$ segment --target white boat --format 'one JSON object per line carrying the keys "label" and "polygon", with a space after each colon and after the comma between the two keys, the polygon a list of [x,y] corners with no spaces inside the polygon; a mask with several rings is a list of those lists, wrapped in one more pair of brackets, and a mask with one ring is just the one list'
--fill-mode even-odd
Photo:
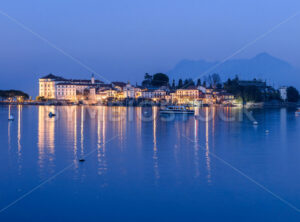
{"label": "white boat", "polygon": [[194,110],[191,107],[187,106],[167,106],[163,108],[160,108],[160,113],[163,114],[173,114],[171,113],[178,114],[194,114]]}
{"label": "white boat", "polygon": [[295,113],[297,116],[300,115],[300,108],[298,108],[298,109]]}
{"label": "white boat", "polygon": [[9,105],[9,110],[8,117],[8,121],[13,121],[14,119],[14,117],[11,113],[11,105]]}

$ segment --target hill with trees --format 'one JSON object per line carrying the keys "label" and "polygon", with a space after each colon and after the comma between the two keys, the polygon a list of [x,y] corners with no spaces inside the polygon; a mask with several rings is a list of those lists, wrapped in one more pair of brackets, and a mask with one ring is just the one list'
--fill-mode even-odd
{"label": "hill with trees", "polygon": [[28,94],[18,90],[0,90],[0,97],[5,99],[10,98],[22,97],[24,99],[29,99],[29,95]]}

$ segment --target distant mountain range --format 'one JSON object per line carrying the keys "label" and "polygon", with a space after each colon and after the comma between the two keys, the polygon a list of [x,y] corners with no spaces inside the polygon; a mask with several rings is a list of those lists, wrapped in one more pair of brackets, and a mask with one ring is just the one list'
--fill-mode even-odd
{"label": "distant mountain range", "polygon": [[254,78],[259,79],[266,80],[268,84],[273,85],[277,87],[281,85],[291,85],[295,86],[300,90],[300,69],[294,67],[287,62],[272,56],[266,53],[261,53],[250,59],[239,59],[229,60],[221,64],[218,62],[209,62],[202,60],[195,61],[191,60],[183,60],[178,63],[174,68],[167,73],[171,79],[188,78],[198,78],[203,79],[205,75],[216,73],[220,74],[222,80],[224,81],[229,77],[233,77],[236,75],[238,75],[240,79],[252,79]]}

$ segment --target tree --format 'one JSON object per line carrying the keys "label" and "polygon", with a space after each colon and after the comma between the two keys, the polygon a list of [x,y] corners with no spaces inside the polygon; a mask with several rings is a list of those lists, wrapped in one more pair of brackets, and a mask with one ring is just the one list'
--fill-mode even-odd
{"label": "tree", "polygon": [[245,87],[241,87],[243,95],[243,100],[245,101],[262,102],[263,100],[263,94],[259,89],[258,87],[254,86],[247,86]]}
{"label": "tree", "polygon": [[221,83],[217,83],[216,88],[218,89],[222,89],[222,84]]}
{"label": "tree", "polygon": [[206,76],[204,77],[206,84],[207,85],[211,86],[213,84],[213,80],[211,75]]}
{"label": "tree", "polygon": [[18,90],[0,90],[0,97],[7,98],[12,97],[10,98],[17,97],[21,97],[25,99],[28,99],[29,97],[29,95],[28,94]]}
{"label": "tree", "polygon": [[195,86],[195,84],[193,80],[194,79],[188,78],[190,79],[185,79],[184,81],[183,88],[186,88],[190,86]]}
{"label": "tree", "polygon": [[201,86],[201,79],[197,79],[197,86]]}
{"label": "tree", "polygon": [[287,88],[287,101],[290,102],[298,102],[299,98],[299,93],[297,89],[291,86]]}
{"label": "tree", "polygon": [[165,74],[161,73],[157,73],[153,75],[152,81],[152,85],[155,86],[159,87],[160,86],[168,86],[169,84],[169,77]]}
{"label": "tree", "polygon": [[152,80],[152,75],[151,75],[147,73],[145,73],[144,79],[147,80],[153,81]]}
{"label": "tree", "polygon": [[180,88],[178,89],[182,88],[183,84],[183,83],[182,79],[179,79],[177,88]]}
{"label": "tree", "polygon": [[213,75],[212,73],[211,80],[212,82],[211,83],[214,88],[216,88],[219,83],[220,85],[221,79],[219,75],[220,74],[215,73]]}
{"label": "tree", "polygon": [[203,81],[203,87],[206,87],[206,81]]}
{"label": "tree", "polygon": [[46,101],[46,99],[42,96],[37,96],[36,99],[38,101]]}
{"label": "tree", "polygon": [[188,86],[195,86],[194,80],[190,78],[189,80],[188,78]]}
{"label": "tree", "polygon": [[173,79],[172,83],[172,87],[170,88],[175,89],[176,88],[175,84],[175,80]]}
{"label": "tree", "polygon": [[152,75],[151,75],[147,73],[145,73],[143,83],[142,81],[142,86],[147,87],[149,87],[151,85],[152,81]]}
{"label": "tree", "polygon": [[187,87],[189,83],[188,79],[185,79],[184,82],[183,87],[186,88]]}
{"label": "tree", "polygon": [[238,79],[236,78],[232,80],[229,77],[228,79],[224,84],[224,89],[228,92],[233,94],[236,95],[241,91],[238,81]]}

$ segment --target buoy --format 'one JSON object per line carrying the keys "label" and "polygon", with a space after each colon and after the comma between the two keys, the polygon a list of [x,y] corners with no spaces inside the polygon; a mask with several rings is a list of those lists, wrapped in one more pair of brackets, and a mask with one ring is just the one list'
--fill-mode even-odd
{"label": "buoy", "polygon": [[86,160],[84,159],[79,159],[79,162],[84,162]]}
{"label": "buoy", "polygon": [[265,133],[268,134],[269,132],[269,130],[265,130]]}
{"label": "buoy", "polygon": [[14,116],[13,115],[9,115],[9,116],[8,120],[11,121],[15,120],[14,119]]}

